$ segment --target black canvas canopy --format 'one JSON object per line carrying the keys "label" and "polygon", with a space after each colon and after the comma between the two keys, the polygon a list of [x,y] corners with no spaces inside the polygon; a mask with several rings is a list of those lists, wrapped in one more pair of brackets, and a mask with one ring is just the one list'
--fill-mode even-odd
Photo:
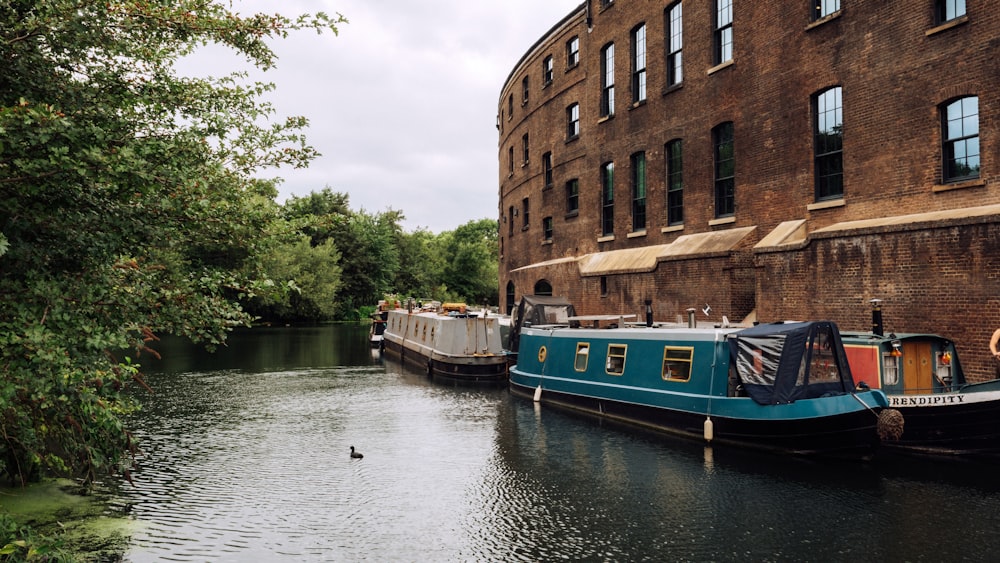
{"label": "black canvas canopy", "polygon": [[512,328],[508,350],[517,353],[519,342],[520,327],[534,325],[570,325],[569,317],[576,315],[573,305],[564,297],[553,296],[525,295],[521,299],[514,311],[511,324]]}
{"label": "black canvas canopy", "polygon": [[829,321],[764,324],[730,334],[731,364],[735,366],[740,380],[750,397],[760,404],[777,404],[790,403],[796,400],[852,392],[854,384],[837,326]]}

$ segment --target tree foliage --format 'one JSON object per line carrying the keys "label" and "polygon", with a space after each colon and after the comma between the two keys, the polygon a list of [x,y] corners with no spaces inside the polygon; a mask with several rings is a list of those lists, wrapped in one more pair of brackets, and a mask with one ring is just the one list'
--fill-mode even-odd
{"label": "tree foliage", "polygon": [[106,471],[127,471],[132,442],[121,416],[134,407],[122,394],[123,387],[142,380],[136,362],[160,333],[182,334],[209,344],[222,343],[229,328],[252,320],[238,302],[279,287],[262,277],[262,260],[296,233],[278,218],[274,183],[255,179],[257,170],[278,165],[303,166],[315,155],[300,132],[307,122],[299,117],[275,122],[273,108],[260,100],[270,85],[248,84],[240,74],[207,79],[178,76],[174,64],[206,42],[227,46],[260,68],[270,68],[276,60],[266,41],[299,29],[334,30],[342,18],[320,14],[292,19],[277,15],[239,16],[218,0],[17,0],[0,4],[0,160],[0,464],[0,468],[22,481],[45,469],[92,480]]}

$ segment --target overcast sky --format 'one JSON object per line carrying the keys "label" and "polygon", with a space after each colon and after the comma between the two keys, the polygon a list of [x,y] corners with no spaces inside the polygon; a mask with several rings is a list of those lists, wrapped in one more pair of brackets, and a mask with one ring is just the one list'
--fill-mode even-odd
{"label": "overcast sky", "polygon": [[[262,12],[291,16],[322,11],[343,14],[350,22],[339,27],[339,35],[303,31],[271,44],[279,56],[277,68],[257,76],[259,80],[276,84],[272,99],[279,118],[294,114],[309,118],[308,140],[322,155],[305,170],[282,169],[276,174],[286,180],[279,188],[281,203],[290,195],[303,196],[326,187],[349,194],[350,208],[375,213],[391,208],[405,213],[404,231],[426,228],[437,234],[475,219],[497,218],[498,160],[496,118],[500,88],[513,67],[536,40],[580,4],[578,0],[284,0],[233,0],[233,9],[243,14]],[[224,75],[229,69],[220,68],[211,75]],[[219,66],[218,58],[212,57],[208,66]]]}

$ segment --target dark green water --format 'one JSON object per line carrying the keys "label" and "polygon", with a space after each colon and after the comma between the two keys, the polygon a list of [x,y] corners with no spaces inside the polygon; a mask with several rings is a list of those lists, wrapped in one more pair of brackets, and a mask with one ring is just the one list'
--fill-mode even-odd
{"label": "dark green water", "polygon": [[[143,450],[132,486],[123,485],[116,496],[132,525],[126,561],[921,561],[992,560],[1000,548],[1000,495],[996,465],[914,462],[874,465],[815,462],[765,456],[674,441],[541,408],[499,389],[455,388],[371,356],[364,326],[326,326],[313,328],[255,329],[234,334],[229,347],[211,355],[177,342],[162,342],[163,361],[146,366],[155,395],[144,398],[145,410],[133,421]],[[351,444],[365,455],[360,461],[348,457]]]}

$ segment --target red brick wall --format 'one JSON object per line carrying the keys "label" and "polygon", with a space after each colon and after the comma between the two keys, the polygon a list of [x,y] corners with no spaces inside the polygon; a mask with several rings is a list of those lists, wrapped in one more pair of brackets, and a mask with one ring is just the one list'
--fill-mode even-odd
{"label": "red brick wall", "polygon": [[758,317],[763,320],[824,318],[834,320],[844,330],[871,330],[871,298],[882,299],[885,332],[923,332],[940,334],[955,340],[964,369],[971,380],[992,379],[994,374],[988,344],[993,331],[1000,326],[1000,226],[994,217],[991,222],[953,225],[909,231],[869,230],[846,234],[838,238],[817,238],[801,251],[758,253]]}
{"label": "red brick wall", "polygon": [[[979,317],[996,308],[995,268],[980,237],[992,234],[992,222],[981,227],[925,225],[922,230],[818,240],[801,250],[752,256],[743,249],[726,258],[713,257],[661,263],[652,274],[606,276],[608,294],[600,295],[600,276],[581,278],[575,265],[514,270],[556,259],[671,242],[680,236],[756,225],[751,246],[784,221],[804,220],[807,233],[840,222],[1000,204],[1000,12],[987,2],[969,2],[967,18],[936,29],[930,1],[860,2],[843,0],[841,12],[820,23],[811,22],[807,3],[797,0],[740,0],[735,3],[733,63],[712,68],[712,1],[684,1],[684,79],[681,88],[666,88],[664,2],[615,2],[604,11],[592,0],[554,27],[515,66],[499,98],[499,214],[501,229],[500,288],[514,281],[517,296],[531,291],[538,279],[548,279],[557,292],[579,301],[581,313],[641,312],[643,300],[652,296],[657,318],[670,320],[689,307],[712,304],[715,314],[737,320],[756,307],[762,319],[803,318],[805,313],[832,317],[852,329],[869,327],[867,299],[884,298],[887,323],[901,331],[932,331],[955,338],[977,376],[986,376],[986,362],[973,359],[1000,316]],[[834,205],[815,205],[813,159],[813,95],[833,85],[843,88],[844,199]],[[940,186],[942,162],[940,104],[966,94],[979,96],[981,179],[958,186]],[[732,222],[715,223],[712,127],[731,120],[735,129],[736,209]],[[675,138],[684,142],[684,226],[666,230],[664,145]],[[629,156],[645,150],[647,161],[647,226],[645,234],[631,233]],[[630,105],[630,31],[642,21],[647,25],[647,101],[636,107]],[[616,113],[612,119],[599,119],[601,48],[612,40],[615,44]],[[615,162],[615,231],[612,239],[600,237],[600,165]],[[565,108],[575,101],[581,108],[581,137],[567,142]],[[580,212],[566,215],[564,185],[571,177],[580,179]],[[573,35],[580,37],[581,64],[567,71],[564,44]],[[542,153],[553,154],[554,188],[543,190]],[[542,89],[541,63],[550,54],[555,62],[554,82]],[[543,242],[542,219],[553,217],[553,240]],[[521,166],[523,134],[530,135],[530,162]],[[928,257],[934,257],[948,275],[928,275]],[[530,79],[529,103],[521,105],[522,77]],[[981,258],[945,260],[964,248]],[[530,222],[523,228],[522,199],[530,200]],[[514,173],[508,174],[508,149],[514,147]],[[515,95],[514,114],[506,112],[509,94]],[[954,230],[954,242],[940,234]]]}

